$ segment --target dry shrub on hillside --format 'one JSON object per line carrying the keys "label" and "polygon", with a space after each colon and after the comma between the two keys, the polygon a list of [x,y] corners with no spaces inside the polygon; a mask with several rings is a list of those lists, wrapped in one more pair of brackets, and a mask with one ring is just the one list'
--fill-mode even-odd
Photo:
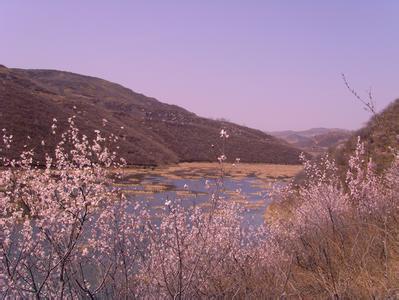
{"label": "dry shrub on hillside", "polygon": [[[48,155],[46,169],[37,169],[31,165],[32,151],[23,152],[19,161],[2,161],[6,168],[1,172],[0,213],[0,294],[6,298],[152,298],[190,299],[195,298],[372,298],[397,297],[399,285],[399,187],[399,157],[396,152],[394,163],[383,174],[375,172],[373,163],[365,159],[365,147],[359,142],[355,153],[350,160],[345,183],[340,180],[334,162],[327,158],[322,161],[322,167],[305,162],[308,181],[298,189],[286,189],[280,192],[280,197],[293,199],[291,210],[267,225],[254,228],[243,227],[241,208],[220,197],[217,187],[206,209],[181,207],[178,201],[167,200],[160,220],[151,218],[151,213],[132,200],[126,201],[113,187],[108,168],[122,166],[106,146],[107,140],[98,133],[91,142],[76,129],[73,120],[53,156]],[[8,151],[12,138],[4,132],[2,151]],[[223,152],[219,158],[222,174],[225,157]],[[64,143],[72,144],[72,150],[66,152]],[[220,137],[228,139],[223,130]]]}
{"label": "dry shrub on hillside", "polygon": [[272,224],[274,235],[287,254],[293,258],[287,294],[303,297],[368,298],[397,296],[399,285],[399,219],[399,190],[397,186],[399,179],[399,157],[396,153],[393,165],[383,175],[376,173],[373,162],[365,160],[366,154],[363,144],[359,142],[355,153],[350,159],[345,184],[336,175],[336,166],[328,160],[324,161],[324,166],[315,168],[312,164],[304,165],[309,173],[307,184],[296,191],[291,190],[285,193],[296,204],[291,206],[289,218],[279,220]]}

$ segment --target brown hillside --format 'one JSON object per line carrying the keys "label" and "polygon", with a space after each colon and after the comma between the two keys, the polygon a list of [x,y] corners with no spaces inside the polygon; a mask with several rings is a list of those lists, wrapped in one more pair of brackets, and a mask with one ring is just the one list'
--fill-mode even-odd
{"label": "brown hillside", "polygon": [[393,160],[393,149],[399,149],[399,99],[397,99],[380,113],[372,117],[366,126],[355,132],[349,140],[345,144],[331,150],[341,168],[346,169],[348,159],[355,149],[358,137],[365,143],[365,148],[369,157],[371,157],[376,166],[380,172],[389,166]]}
{"label": "brown hillside", "polygon": [[[53,117],[58,120],[59,130],[64,130],[69,117],[76,114],[76,122],[81,131],[90,137],[95,129],[100,129],[106,135],[113,133],[121,137],[119,154],[127,160],[129,164],[154,165],[187,161],[214,161],[219,153],[217,149],[220,142],[219,133],[221,128],[227,129],[231,135],[225,148],[228,159],[233,160],[238,157],[244,162],[253,162],[297,164],[300,151],[261,131],[241,126],[228,122],[212,120],[200,117],[178,106],[165,104],[157,100],[132,91],[120,85],[97,78],[53,70],[32,70],[10,69],[0,65],[0,128],[7,128],[14,136],[14,150],[7,155],[16,157],[25,144],[36,149],[38,160],[42,161],[43,152],[50,151],[56,142],[49,132]],[[47,140],[46,146],[39,145],[42,138]],[[101,119],[108,119],[107,126],[103,127]],[[26,140],[29,135],[32,139]]]}

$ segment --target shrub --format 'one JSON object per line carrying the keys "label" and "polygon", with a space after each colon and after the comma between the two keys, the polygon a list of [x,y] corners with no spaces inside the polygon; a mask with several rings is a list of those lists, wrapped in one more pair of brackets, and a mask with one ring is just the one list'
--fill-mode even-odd
{"label": "shrub", "polygon": [[[399,285],[399,208],[398,204],[399,156],[397,152],[391,167],[383,174],[376,172],[373,163],[366,158],[364,145],[359,141],[354,155],[350,158],[346,181],[342,181],[333,160],[327,157],[321,160],[321,166],[305,161],[306,183],[298,187],[289,186],[275,194],[289,211],[276,216],[271,223],[256,228],[243,226],[242,212],[239,206],[220,196],[223,177],[223,166],[226,156],[223,151],[219,157],[221,176],[207,208],[184,208],[175,200],[167,200],[160,220],[153,219],[151,212],[132,200],[127,200],[113,186],[113,178],[118,178],[117,171],[125,164],[106,146],[118,140],[113,136],[105,139],[98,130],[92,141],[79,133],[71,117],[70,125],[52,155],[46,155],[46,166],[43,170],[32,165],[33,150],[25,151],[18,160],[8,160],[2,156],[3,169],[0,174],[0,245],[0,294],[5,298],[177,298],[276,298],[283,297],[306,298],[370,298],[397,297]],[[13,137],[3,130],[3,152],[11,147]],[[222,129],[221,136],[224,145],[229,135]]]}

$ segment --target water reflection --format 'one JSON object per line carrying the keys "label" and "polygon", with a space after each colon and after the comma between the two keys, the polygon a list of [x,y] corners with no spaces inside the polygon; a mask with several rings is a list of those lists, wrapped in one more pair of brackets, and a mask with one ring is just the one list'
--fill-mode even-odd
{"label": "water reflection", "polygon": [[221,196],[229,201],[233,201],[243,206],[244,210],[244,218],[247,223],[255,226],[264,222],[264,213],[266,208],[270,202],[270,192],[273,186],[285,184],[284,181],[278,181],[271,179],[267,180],[258,178],[254,176],[250,176],[238,178],[226,177],[222,180],[213,178],[170,178],[163,176],[148,174],[150,175],[131,178],[127,178],[116,186],[124,192],[128,199],[135,199],[148,206],[155,216],[163,210],[166,201],[177,201],[182,205],[186,207],[198,206],[202,207],[206,207],[212,194],[219,190]]}

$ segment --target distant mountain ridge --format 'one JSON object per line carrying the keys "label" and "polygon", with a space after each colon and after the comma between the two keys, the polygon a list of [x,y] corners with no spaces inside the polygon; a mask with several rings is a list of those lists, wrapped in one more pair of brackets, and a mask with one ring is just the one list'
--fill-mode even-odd
{"label": "distant mountain ridge", "polygon": [[[219,133],[222,128],[226,129],[230,134],[225,151],[230,161],[240,158],[242,162],[252,162],[291,164],[296,164],[301,151],[264,132],[224,121],[216,121],[200,117],[180,107],[163,103],[153,98],[137,93],[120,85],[98,78],[67,72],[52,70],[35,70],[13,69],[0,66],[0,128],[5,128],[14,135],[14,150],[7,154],[11,157],[16,157],[26,143],[28,147],[48,137],[53,118],[57,118],[60,131],[65,130],[69,116],[76,115],[76,124],[82,132],[91,137],[95,129],[99,129],[106,135],[112,133],[120,137],[119,154],[127,160],[129,164],[142,165],[154,165],[194,161],[215,161],[220,152],[218,148],[220,141]],[[51,138],[44,147],[37,147],[37,160],[43,162],[43,154],[52,150],[57,142]],[[103,127],[102,118],[107,120],[107,126]],[[26,140],[29,135],[33,140]]]}
{"label": "distant mountain ridge", "polygon": [[[390,104],[381,112],[372,116],[365,126],[351,133],[349,137],[344,141],[331,147],[326,151],[331,159],[333,158],[338,168],[338,173],[344,183],[348,168],[348,163],[351,156],[354,155],[359,137],[361,142],[365,144],[365,162],[371,159],[374,166],[378,172],[382,172],[390,167],[399,148],[399,98]],[[306,177],[305,173],[301,172],[295,177],[295,184],[303,184]],[[322,156],[314,156],[313,161],[317,164]],[[319,166],[322,170],[323,167],[320,163]]]}
{"label": "distant mountain ridge", "polygon": [[268,132],[268,133],[285,141],[294,146],[310,153],[316,155],[326,152],[330,148],[338,145],[344,142],[351,137],[352,132],[348,130],[336,128],[312,128],[308,130],[298,131],[288,130],[284,131]]}

